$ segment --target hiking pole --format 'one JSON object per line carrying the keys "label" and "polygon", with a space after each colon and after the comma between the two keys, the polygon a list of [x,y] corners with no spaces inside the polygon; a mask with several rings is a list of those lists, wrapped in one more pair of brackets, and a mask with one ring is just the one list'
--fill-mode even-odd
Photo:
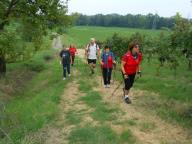
{"label": "hiking pole", "polygon": [[114,70],[113,71],[113,84],[114,84],[116,77],[116,71],[115,73],[116,69],[116,63],[114,63],[113,66]]}
{"label": "hiking pole", "polygon": [[114,90],[111,95],[112,98],[116,92],[119,88],[124,82],[124,80],[122,80]]}
{"label": "hiking pole", "polygon": [[102,65],[100,65],[101,77],[101,87],[102,85],[103,73]]}
{"label": "hiking pole", "polygon": [[137,75],[135,79],[136,82],[139,78],[143,77],[142,76],[141,71],[139,71],[138,70]]}

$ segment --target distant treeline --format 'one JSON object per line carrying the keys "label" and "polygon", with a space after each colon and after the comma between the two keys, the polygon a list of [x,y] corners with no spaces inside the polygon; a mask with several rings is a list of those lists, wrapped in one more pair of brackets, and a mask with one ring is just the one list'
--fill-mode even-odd
{"label": "distant treeline", "polygon": [[78,14],[78,16],[76,20],[75,25],[81,26],[82,25],[96,26],[121,27],[139,28],[150,29],[160,29],[163,27],[172,28],[174,25],[174,17],[167,18],[163,17],[158,16],[160,15],[154,14],[143,15],[137,14],[139,15],[126,14],[128,15],[110,14],[106,15],[100,14],[89,16],[81,14]]}

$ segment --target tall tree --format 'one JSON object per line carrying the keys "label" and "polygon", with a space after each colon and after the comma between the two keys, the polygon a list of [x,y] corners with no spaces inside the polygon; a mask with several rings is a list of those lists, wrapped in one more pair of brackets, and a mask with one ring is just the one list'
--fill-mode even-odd
{"label": "tall tree", "polygon": [[[27,27],[32,28],[31,33],[24,33],[30,35],[31,35],[31,40],[35,43],[39,43],[43,34],[45,34],[45,30],[48,28],[52,28],[57,25],[66,25],[70,24],[68,17],[66,14],[67,10],[67,4],[68,0],[65,1],[61,0],[0,0],[0,75],[4,74],[6,71],[6,58],[9,51],[14,50],[14,46],[10,46],[8,43],[9,43],[9,34],[6,29],[6,25],[7,26],[14,21],[20,21],[24,26],[27,30]],[[36,50],[38,50],[38,46],[37,45]],[[7,45],[5,42],[7,40]]]}

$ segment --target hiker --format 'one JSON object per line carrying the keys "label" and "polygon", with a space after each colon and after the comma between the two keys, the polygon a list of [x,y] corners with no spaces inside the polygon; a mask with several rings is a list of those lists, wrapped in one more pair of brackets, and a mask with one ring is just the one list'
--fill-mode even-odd
{"label": "hiker", "polygon": [[70,54],[72,58],[71,66],[75,65],[74,64],[75,56],[77,54],[77,50],[75,46],[76,45],[70,45],[69,50]]}
{"label": "hiker", "polygon": [[69,50],[66,48],[65,47],[63,44],[63,48],[60,53],[61,61],[60,63],[63,65],[63,80],[67,79],[66,78],[66,73],[68,73],[69,78],[71,76],[70,71],[70,65],[72,60]]}
{"label": "hiker", "polygon": [[111,77],[113,66],[113,64],[116,64],[113,52],[111,52],[109,46],[106,45],[105,47],[105,51],[102,53],[100,62],[101,64],[102,71],[104,83],[104,87],[106,88],[110,88],[110,83]]}
{"label": "hiker", "polygon": [[95,38],[91,38],[90,41],[90,42],[87,46],[85,50],[85,55],[87,58],[88,63],[91,70],[91,74],[94,74],[94,70],[96,66],[97,55],[99,59],[100,55],[100,49],[95,40]]}
{"label": "hiker", "polygon": [[124,90],[124,98],[125,102],[129,104],[130,103],[131,103],[130,97],[129,94],[130,89],[133,85],[135,77],[135,76],[137,72],[140,73],[140,68],[139,64],[141,63],[142,57],[141,53],[139,51],[139,45],[133,42],[132,41],[129,45],[129,51],[122,57],[121,66],[122,73],[124,80],[124,82],[125,86],[123,90]]}

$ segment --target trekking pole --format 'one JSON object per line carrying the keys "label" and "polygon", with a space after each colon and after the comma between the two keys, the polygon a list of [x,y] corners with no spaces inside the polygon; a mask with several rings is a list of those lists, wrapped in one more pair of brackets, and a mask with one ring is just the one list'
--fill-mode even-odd
{"label": "trekking pole", "polygon": [[113,69],[114,67],[113,71],[113,75],[112,73],[113,79],[113,84],[114,84],[116,77],[116,64],[113,64]]}
{"label": "trekking pole", "polygon": [[112,98],[116,92],[123,83],[125,81],[122,80],[117,86],[114,90],[111,95]]}
{"label": "trekking pole", "polygon": [[100,65],[101,77],[101,85],[102,87],[103,76],[103,72],[102,65]]}

